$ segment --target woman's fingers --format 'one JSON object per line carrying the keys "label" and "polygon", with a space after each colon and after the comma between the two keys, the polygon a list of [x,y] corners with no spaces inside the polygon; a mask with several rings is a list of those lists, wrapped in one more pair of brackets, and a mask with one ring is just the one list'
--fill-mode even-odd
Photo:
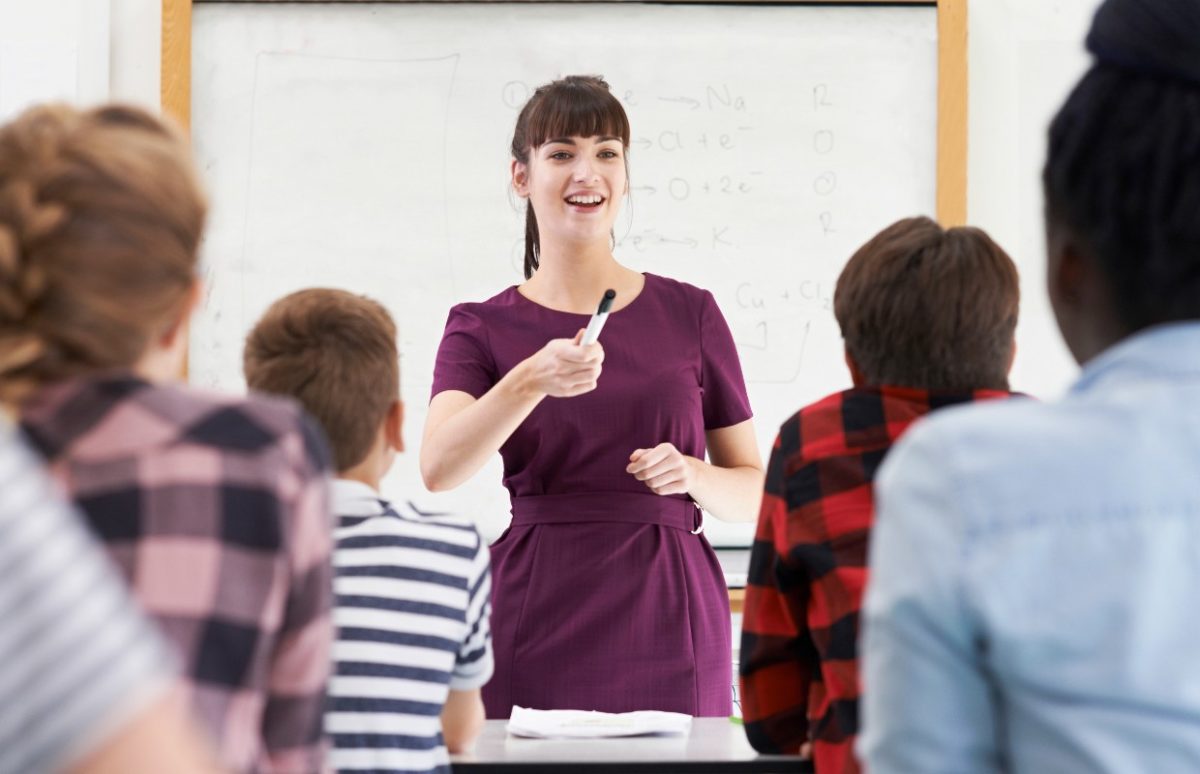
{"label": "woman's fingers", "polygon": [[686,488],[681,470],[673,469],[661,475],[643,481],[654,493],[662,495],[682,493],[686,492]]}
{"label": "woman's fingers", "polygon": [[543,385],[542,390],[548,395],[556,397],[571,397],[588,392],[596,388],[603,360],[603,348],[598,344],[581,347],[577,343],[567,339],[557,339],[548,343],[541,354],[542,375],[540,379]]}
{"label": "woman's fingers", "polygon": [[566,363],[579,364],[598,364],[603,362],[604,356],[603,347],[596,343],[583,347],[573,345],[563,348],[558,354],[559,360]]}
{"label": "woman's fingers", "polygon": [[589,379],[568,384],[564,390],[562,397],[572,397],[590,392],[595,389],[598,383],[596,379]]}
{"label": "woman's fingers", "polygon": [[576,364],[563,364],[560,369],[560,376],[567,379],[584,375],[591,375],[598,376],[602,368],[599,363],[582,365]]}
{"label": "woman's fingers", "polygon": [[626,471],[645,484],[655,493],[660,495],[686,493],[690,490],[691,476],[688,460],[673,444],[667,442],[650,449],[637,449],[631,455]]}
{"label": "woman's fingers", "polygon": [[641,449],[635,450],[631,456],[631,461],[627,468],[627,472],[634,475],[642,479],[640,475],[665,459],[667,455],[667,451],[660,446],[649,449]]}
{"label": "woman's fingers", "polygon": [[632,463],[627,470],[639,480],[643,481],[647,481],[653,478],[658,477],[678,468],[678,466],[673,465],[671,459],[664,457],[647,463],[645,459],[639,460],[639,463]]}

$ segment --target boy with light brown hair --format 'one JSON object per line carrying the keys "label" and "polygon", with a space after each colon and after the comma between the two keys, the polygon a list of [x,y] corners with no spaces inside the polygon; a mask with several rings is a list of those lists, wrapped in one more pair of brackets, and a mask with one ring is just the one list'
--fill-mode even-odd
{"label": "boy with light brown hair", "polygon": [[333,741],[332,764],[340,771],[449,772],[448,752],[462,751],[480,732],[484,715],[479,691],[492,673],[489,619],[490,571],[488,550],[474,526],[465,521],[424,515],[408,504],[390,503],[379,496],[380,483],[403,446],[396,328],[388,312],[376,302],[340,289],[311,289],[295,292],[272,305],[247,338],[243,364],[250,389],[293,397],[322,425],[334,454],[337,477],[333,486],[334,511],[337,515],[334,582],[337,635],[325,726]]}

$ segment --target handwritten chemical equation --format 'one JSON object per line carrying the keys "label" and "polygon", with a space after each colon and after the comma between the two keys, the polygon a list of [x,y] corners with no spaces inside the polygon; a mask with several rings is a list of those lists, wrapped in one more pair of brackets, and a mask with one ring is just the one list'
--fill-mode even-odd
{"label": "handwritten chemical equation", "polygon": [[717,250],[736,247],[731,235],[729,226],[714,227],[709,227],[709,232],[703,235],[694,232],[690,234],[675,234],[663,233],[655,229],[644,229],[629,234],[616,241],[616,246],[628,246],[638,252],[644,252],[649,249],[664,246],[671,246],[695,249],[706,247],[712,250]]}
{"label": "handwritten chemical equation", "polygon": [[652,196],[663,192],[676,201],[686,201],[694,195],[746,195],[754,190],[749,177],[764,174],[760,172],[750,172],[747,177],[741,178],[730,175],[723,175],[712,177],[673,177],[663,183],[656,185],[635,185],[630,188],[631,193]]}
{"label": "handwritten chemical equation", "polygon": [[769,286],[746,282],[739,283],[735,290],[735,300],[739,309],[774,313],[786,308],[799,308],[815,306],[831,312],[834,284],[810,279],[805,279],[781,287],[776,285]]}
{"label": "handwritten chemical equation", "polygon": [[740,126],[733,130],[719,133],[697,130],[673,128],[662,130],[652,137],[638,136],[631,139],[631,147],[636,150],[657,150],[669,153],[692,150],[712,150],[731,151],[736,150],[743,139],[740,135],[754,131],[754,126]]}

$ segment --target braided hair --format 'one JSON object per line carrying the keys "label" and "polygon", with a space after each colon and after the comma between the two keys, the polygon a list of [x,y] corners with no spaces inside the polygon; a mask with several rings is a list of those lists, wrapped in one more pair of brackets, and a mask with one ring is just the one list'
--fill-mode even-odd
{"label": "braided hair", "polygon": [[1050,126],[1047,160],[1042,174],[1049,227],[1066,229],[1096,261],[1108,281],[1120,323],[1131,332],[1159,323],[1200,318],[1200,0],[1108,0],[1099,8],[1086,42],[1095,62],[1075,88]]}
{"label": "braided hair", "polygon": [[146,111],[113,105],[84,112],[62,104],[34,107],[0,129],[0,402],[14,403],[44,384],[102,369],[131,367],[155,338],[177,321],[195,281],[195,269],[206,206],[182,135]]}

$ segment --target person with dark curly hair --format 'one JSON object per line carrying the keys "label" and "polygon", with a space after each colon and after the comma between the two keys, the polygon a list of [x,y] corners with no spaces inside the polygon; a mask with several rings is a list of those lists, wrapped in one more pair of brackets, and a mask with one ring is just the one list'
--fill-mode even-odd
{"label": "person with dark curly hair", "polygon": [[915,427],[893,450],[877,479],[878,516],[870,553],[871,576],[864,605],[865,699],[859,750],[871,774],[898,772],[1200,772],[1200,621],[1190,609],[1200,580],[1200,183],[1200,2],[1196,0],[1108,0],[1098,10],[1086,42],[1094,61],[1051,124],[1044,180],[1048,255],[1047,286],[1060,331],[1083,372],[1068,394],[1056,402],[1010,401],[944,412]]}

